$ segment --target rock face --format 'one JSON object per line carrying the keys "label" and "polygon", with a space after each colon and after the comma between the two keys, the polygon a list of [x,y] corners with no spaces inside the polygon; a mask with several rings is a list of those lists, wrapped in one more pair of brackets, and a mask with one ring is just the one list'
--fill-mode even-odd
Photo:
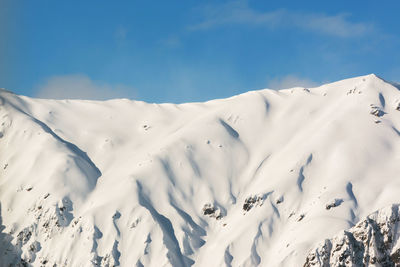
{"label": "rock face", "polygon": [[399,243],[400,232],[399,225],[400,227],[399,204],[396,204],[378,211],[372,214],[347,231],[343,232],[331,239],[327,239],[308,254],[305,262],[304,267],[315,266],[321,266],[325,267],[332,266],[400,266],[400,241]]}

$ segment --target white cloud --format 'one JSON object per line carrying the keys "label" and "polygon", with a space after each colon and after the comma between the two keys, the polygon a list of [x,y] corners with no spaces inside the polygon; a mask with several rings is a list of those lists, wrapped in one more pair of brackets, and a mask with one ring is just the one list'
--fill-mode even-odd
{"label": "white cloud", "polygon": [[37,87],[36,93],[36,97],[54,99],[76,99],[99,100],[103,100],[115,98],[126,98],[134,96],[134,89],[123,85],[111,85],[103,82],[91,80],[87,75],[81,74],[74,74],[72,75],[68,75],[54,76],[49,78],[41,85]]}
{"label": "white cloud", "polygon": [[361,36],[366,34],[374,30],[373,25],[365,23],[357,23],[349,20],[350,14],[343,14],[329,15],[321,13],[307,13],[290,11],[283,9],[266,12],[258,12],[250,7],[247,0],[237,0],[226,4],[209,6],[202,9],[202,18],[201,22],[190,26],[189,30],[202,30],[223,25],[232,24],[244,24],[256,26],[261,26],[269,28],[286,27],[293,27],[307,31],[343,38]]}
{"label": "white cloud", "polygon": [[313,81],[307,78],[302,78],[295,75],[287,75],[282,77],[276,78],[269,80],[267,84],[267,88],[274,89],[284,89],[296,87],[301,87],[310,88],[319,86],[321,83]]}

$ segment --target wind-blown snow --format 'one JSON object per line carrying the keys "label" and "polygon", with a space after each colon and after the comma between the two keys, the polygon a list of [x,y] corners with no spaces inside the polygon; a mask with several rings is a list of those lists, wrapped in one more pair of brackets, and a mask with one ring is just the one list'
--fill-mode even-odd
{"label": "wind-blown snow", "polygon": [[360,219],[381,208],[398,202],[400,191],[400,90],[372,74],[312,88],[296,88],[277,91],[269,90],[254,91],[226,99],[186,104],[151,104],[123,99],[105,101],[61,100],[44,100],[18,96],[4,90],[0,91],[0,249],[2,266],[26,262],[35,266],[120,266],[303,266],[307,253],[321,241],[355,225]]}

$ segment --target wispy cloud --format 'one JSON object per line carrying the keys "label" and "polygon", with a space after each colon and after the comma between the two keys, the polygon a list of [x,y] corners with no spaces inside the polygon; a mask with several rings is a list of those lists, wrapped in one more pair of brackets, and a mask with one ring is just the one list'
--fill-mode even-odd
{"label": "wispy cloud", "polygon": [[207,6],[201,9],[201,18],[199,23],[189,26],[189,30],[195,31],[198,30],[203,30],[224,25],[235,24],[242,24],[265,27],[271,29],[280,27],[295,28],[320,34],[344,38],[362,36],[374,30],[374,26],[370,23],[356,22],[350,21],[350,14],[345,13],[330,15],[319,13],[310,13],[291,11],[283,9],[265,12],[260,12],[250,7],[247,0],[239,0],[219,5]]}
{"label": "wispy cloud", "polygon": [[316,87],[322,84],[321,83],[311,80],[311,79],[299,77],[295,75],[290,74],[285,76],[276,78],[269,80],[267,84],[267,88],[274,89],[284,89],[296,87],[307,87],[305,88]]}
{"label": "wispy cloud", "polygon": [[134,96],[134,89],[123,85],[111,85],[103,82],[91,80],[87,75],[81,74],[75,74],[69,75],[54,76],[47,79],[44,83],[37,87],[36,93],[36,97],[54,99],[78,99],[99,100],[103,100],[117,98],[125,98]]}

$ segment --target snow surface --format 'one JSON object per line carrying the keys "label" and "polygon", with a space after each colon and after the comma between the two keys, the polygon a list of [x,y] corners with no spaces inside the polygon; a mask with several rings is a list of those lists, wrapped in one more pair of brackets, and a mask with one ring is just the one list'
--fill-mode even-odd
{"label": "snow surface", "polygon": [[226,99],[184,104],[152,104],[124,99],[104,101],[62,100],[45,100],[16,95],[2,89],[0,93],[0,259],[3,266],[25,262],[37,266],[141,266],[303,266],[307,252],[323,240],[355,225],[359,220],[378,209],[400,201],[400,90],[372,74],[312,88],[294,88],[277,91],[271,90],[253,91]]}

